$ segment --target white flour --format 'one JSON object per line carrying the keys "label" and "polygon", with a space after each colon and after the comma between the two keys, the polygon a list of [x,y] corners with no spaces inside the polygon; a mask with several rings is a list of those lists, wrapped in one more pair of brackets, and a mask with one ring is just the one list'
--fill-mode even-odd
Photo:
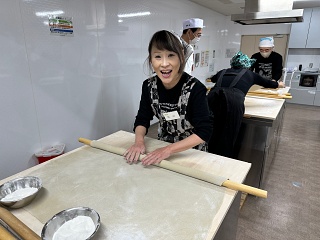
{"label": "white flour", "polygon": [[84,240],[91,236],[92,234],[95,230],[95,226],[93,221],[90,217],[84,216],[80,216],[68,221],[61,226],[54,234],[52,239],[55,240]]}
{"label": "white flour", "polygon": [[33,187],[29,188],[25,188],[19,189],[9,194],[0,200],[3,202],[7,202],[16,201],[24,198],[29,196],[33,194],[39,189],[35,188],[32,188]]}

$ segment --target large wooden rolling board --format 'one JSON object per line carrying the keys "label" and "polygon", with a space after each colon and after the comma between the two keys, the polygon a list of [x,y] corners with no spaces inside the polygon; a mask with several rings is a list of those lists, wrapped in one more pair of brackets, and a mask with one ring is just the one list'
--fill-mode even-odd
{"label": "large wooden rolling board", "polygon": [[[45,222],[58,212],[67,208],[79,206],[86,206],[95,209],[101,216],[101,227],[94,239],[125,239],[129,236],[134,239],[213,239],[236,195],[236,191],[221,187],[171,171],[154,166],[144,167],[140,164],[129,165],[121,156],[87,146],[86,145],[52,160],[39,165],[3,180],[0,184],[16,177],[30,175],[40,177],[43,182],[43,188],[31,204],[21,209],[12,210],[11,212],[39,235]],[[217,175],[224,176],[235,182],[243,182],[250,168],[250,164],[248,163],[227,158],[191,149],[166,159],[177,164]],[[119,131],[100,140],[105,143],[120,147],[127,148],[134,142],[134,134],[123,131]],[[147,152],[164,145],[168,143],[153,139],[146,138]]]}

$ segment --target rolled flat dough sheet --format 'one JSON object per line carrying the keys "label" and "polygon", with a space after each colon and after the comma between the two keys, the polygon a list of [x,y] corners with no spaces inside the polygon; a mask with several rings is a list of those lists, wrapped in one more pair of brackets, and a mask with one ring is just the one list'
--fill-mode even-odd
{"label": "rolled flat dough sheet", "polygon": [[[155,164],[159,167],[182,174],[211,183],[220,186],[228,179],[226,177],[218,176],[213,175],[206,172],[200,171],[196,169],[191,168],[182,166],[178,164],[173,163],[167,160],[162,160],[159,164]],[[92,141],[90,145],[93,147],[113,153],[117,154],[122,156],[125,152],[127,148],[122,148],[113,146],[99,141]],[[139,160],[143,159],[146,155],[142,153],[139,157]]]}
{"label": "rolled flat dough sheet", "polygon": [[275,120],[277,117],[285,101],[284,99],[268,99],[254,96],[256,97],[250,96],[251,97],[246,96],[244,104],[245,104],[245,115],[246,115],[259,118]]}
{"label": "rolled flat dough sheet", "polygon": [[254,84],[255,85],[252,85],[248,91],[249,92],[251,92],[262,89],[262,86]]}
{"label": "rolled flat dough sheet", "polygon": [[95,239],[129,240],[174,239],[205,239],[213,219],[224,199],[225,194],[224,189],[208,183],[157,167],[144,167],[140,164],[128,165],[121,156],[90,147],[85,147],[78,151],[73,152],[63,157],[49,162],[43,167],[28,174],[41,178],[43,182],[43,188],[31,204],[24,208],[43,223],[43,224],[59,211],[76,206],[84,206],[94,208],[100,215],[102,224]]}

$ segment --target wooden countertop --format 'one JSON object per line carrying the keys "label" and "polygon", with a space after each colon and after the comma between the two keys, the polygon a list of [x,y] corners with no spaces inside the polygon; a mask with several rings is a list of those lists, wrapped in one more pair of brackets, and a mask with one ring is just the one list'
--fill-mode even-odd
{"label": "wooden countertop", "polygon": [[275,99],[260,97],[246,96],[245,99],[245,112],[244,117],[247,118],[255,117],[256,118],[271,120],[275,120],[284,104],[285,100],[283,99]]}
{"label": "wooden countertop", "polygon": [[[26,207],[19,209],[10,209],[10,211],[33,230],[40,235],[43,225],[55,214],[64,209],[79,206],[85,206],[93,208],[101,215],[101,226],[94,239],[126,239],[127,235],[134,239],[212,239],[216,233],[235,197],[237,192],[154,166],[144,167],[140,164],[128,165],[121,156],[87,146],[83,146],[54,159],[31,168],[5,179],[1,180],[0,184],[17,177],[30,175],[41,177],[44,186],[34,200]],[[191,149],[171,156],[168,160],[181,165],[226,177],[233,181],[241,183],[243,182],[252,164]],[[101,139],[100,141],[115,146],[127,148],[134,142],[134,134],[123,131],[119,131]],[[167,145],[167,143],[146,137],[146,146],[148,152],[158,147]]]}

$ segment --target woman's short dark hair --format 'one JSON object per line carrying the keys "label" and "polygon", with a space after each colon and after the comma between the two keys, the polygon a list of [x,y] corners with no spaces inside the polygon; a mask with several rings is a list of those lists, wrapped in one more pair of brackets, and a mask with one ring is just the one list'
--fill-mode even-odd
{"label": "woman's short dark hair", "polygon": [[151,55],[152,47],[154,47],[160,50],[165,50],[173,52],[175,52],[180,60],[180,67],[178,72],[181,73],[184,71],[185,64],[185,60],[184,56],[183,47],[180,41],[177,36],[170,32],[165,30],[162,30],[155,33],[154,34],[151,39],[149,43],[148,50],[149,55],[148,58],[149,64],[149,68],[152,69],[151,62]]}

